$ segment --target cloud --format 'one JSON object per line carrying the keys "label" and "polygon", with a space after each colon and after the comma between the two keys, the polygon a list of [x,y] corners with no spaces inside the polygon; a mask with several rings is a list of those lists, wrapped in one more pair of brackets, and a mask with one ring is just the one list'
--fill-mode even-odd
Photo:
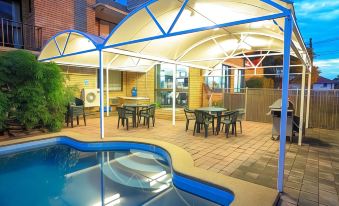
{"label": "cloud", "polygon": [[332,79],[338,76],[339,74],[339,58],[335,58],[337,59],[318,60],[315,60],[314,65],[318,66],[321,72],[321,76],[323,76]]}
{"label": "cloud", "polygon": [[305,0],[303,1],[297,2],[294,4],[296,9],[298,12],[298,16],[311,19],[315,19],[327,21],[335,20],[335,19],[339,18],[339,1],[335,0],[329,0],[309,1]]}

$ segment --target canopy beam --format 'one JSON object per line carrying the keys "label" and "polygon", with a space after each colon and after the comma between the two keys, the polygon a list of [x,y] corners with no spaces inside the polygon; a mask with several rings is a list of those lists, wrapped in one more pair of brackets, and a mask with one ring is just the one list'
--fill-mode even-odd
{"label": "canopy beam", "polygon": [[99,80],[100,98],[100,135],[101,139],[104,139],[105,134],[104,133],[104,97],[104,67],[104,58],[102,50],[99,50],[99,70],[100,76]]}

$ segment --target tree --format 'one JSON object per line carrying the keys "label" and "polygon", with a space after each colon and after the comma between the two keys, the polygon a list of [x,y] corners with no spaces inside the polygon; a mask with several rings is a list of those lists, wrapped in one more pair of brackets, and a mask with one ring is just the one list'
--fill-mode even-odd
{"label": "tree", "polygon": [[274,81],[271,79],[263,77],[253,77],[249,79],[246,82],[246,87],[251,88],[274,88]]}
{"label": "tree", "polygon": [[[9,88],[8,92],[1,94],[5,97],[0,97],[0,105],[4,104],[8,106],[5,107],[6,113],[10,110],[15,118],[28,129],[38,126],[43,126],[47,128],[51,131],[58,131],[62,128],[64,120],[64,114],[66,110],[66,106],[69,101],[69,91],[64,85],[65,80],[60,68],[55,63],[42,63],[37,61],[34,55],[25,51],[20,50],[16,51],[6,52],[0,55],[0,88],[5,85]],[[0,125],[4,123],[4,119],[0,118]],[[4,112],[0,111],[0,116]]]}

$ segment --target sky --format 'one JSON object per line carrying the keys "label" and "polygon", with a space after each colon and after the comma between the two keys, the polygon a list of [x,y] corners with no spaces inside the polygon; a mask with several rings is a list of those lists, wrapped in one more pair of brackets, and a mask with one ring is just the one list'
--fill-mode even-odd
{"label": "sky", "polygon": [[298,25],[305,42],[309,46],[309,39],[312,37],[315,56],[314,64],[320,68],[321,73],[320,75],[330,79],[336,78],[339,74],[339,0],[294,0],[295,7]]}

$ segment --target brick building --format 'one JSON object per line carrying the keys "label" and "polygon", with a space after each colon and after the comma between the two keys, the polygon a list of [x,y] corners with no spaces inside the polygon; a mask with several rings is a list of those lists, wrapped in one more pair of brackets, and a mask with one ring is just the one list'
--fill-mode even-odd
{"label": "brick building", "polygon": [[[112,29],[133,9],[145,1],[141,0],[137,1],[133,0],[127,2],[110,0],[61,0],[57,1],[39,0],[0,0],[0,5],[1,33],[0,46],[23,48],[31,50],[40,50],[47,40],[57,33],[67,29],[74,29],[100,36],[107,36]],[[32,42],[37,45],[32,47]],[[13,35],[7,35],[7,33],[13,33]]]}

